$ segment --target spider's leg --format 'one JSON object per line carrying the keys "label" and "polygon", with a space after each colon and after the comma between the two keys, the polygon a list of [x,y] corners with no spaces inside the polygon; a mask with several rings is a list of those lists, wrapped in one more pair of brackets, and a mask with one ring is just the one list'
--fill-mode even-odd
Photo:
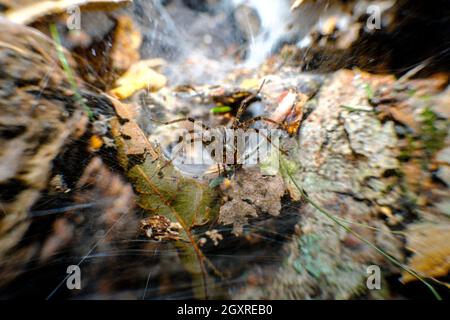
{"label": "spider's leg", "polygon": [[[257,133],[265,138],[269,143],[271,145],[276,148],[279,152],[286,156],[288,155],[288,153],[287,151],[282,149],[281,147],[277,145],[272,142],[272,139],[263,133],[259,130],[258,129],[254,129],[256,133]],[[253,152],[257,150],[258,150],[259,146],[259,143],[256,149],[256,150],[252,151]],[[249,156],[248,154],[247,157]]]}
{"label": "spider's leg", "polygon": [[278,122],[266,117],[261,116],[257,116],[242,123],[241,124],[245,131],[247,129],[253,124],[260,121],[264,121],[275,125],[281,129],[285,130],[286,131],[287,129],[285,125],[286,124],[280,123]]}
{"label": "spider's leg", "polygon": [[260,134],[273,146],[279,150],[277,151],[280,151],[283,155],[287,156],[288,154],[288,152],[280,147],[280,146],[274,144],[270,138],[266,135],[262,133],[258,130],[256,128],[256,131]]}
{"label": "spider's leg", "polygon": [[257,92],[256,93],[249,96],[242,101],[238,110],[235,118],[232,124],[232,128],[236,129],[239,125],[240,119],[246,110],[251,100],[255,99],[260,93],[264,85],[266,80],[264,79]]}
{"label": "spider's leg", "polygon": [[[169,121],[165,122],[160,121],[152,119],[150,120],[153,122],[160,123],[158,124],[164,125],[168,125],[177,123],[182,122],[186,122],[199,123],[199,121],[197,121],[193,118],[187,117],[186,118],[182,118]],[[200,124],[204,130],[210,130],[210,128],[202,123],[200,123]]]}
{"label": "spider's leg", "polygon": [[[157,174],[163,169],[172,164],[173,164],[174,160],[178,157],[183,149],[184,148],[180,148],[176,150],[175,149],[175,153],[171,155],[171,159],[166,160],[162,166],[151,178],[152,178]],[[188,142],[192,143],[198,141],[202,141],[202,143],[204,142],[202,139],[198,138],[193,138]]]}

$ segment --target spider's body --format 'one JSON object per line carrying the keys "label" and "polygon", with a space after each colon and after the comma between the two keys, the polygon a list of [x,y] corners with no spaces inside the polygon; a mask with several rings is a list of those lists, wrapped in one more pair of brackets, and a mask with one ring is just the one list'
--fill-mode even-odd
{"label": "spider's body", "polygon": [[[279,148],[277,143],[278,139],[277,130],[270,130],[251,128],[255,123],[263,121],[269,123],[290,134],[292,130],[284,123],[280,123],[267,117],[259,116],[251,118],[247,120],[242,120],[247,109],[251,102],[256,100],[260,100],[259,95],[265,82],[263,82],[256,93],[249,95],[245,98],[241,102],[234,118],[226,127],[211,128],[191,117],[182,118],[166,122],[153,121],[158,122],[164,125],[169,125],[187,121],[194,124],[194,129],[187,130],[179,139],[177,146],[173,148],[170,163],[178,161],[177,159],[182,154],[181,165],[204,165],[205,163],[210,165],[204,174],[213,174],[225,175],[227,178],[244,165],[251,165],[255,164],[262,159],[262,154],[268,155],[268,149],[275,148],[282,153],[286,153]],[[197,157],[203,162],[198,162],[191,157]]]}

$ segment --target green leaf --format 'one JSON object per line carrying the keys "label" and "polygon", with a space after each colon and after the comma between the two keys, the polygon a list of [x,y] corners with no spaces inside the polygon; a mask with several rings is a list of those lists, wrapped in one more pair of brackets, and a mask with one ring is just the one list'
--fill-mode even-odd
{"label": "green leaf", "polygon": [[212,107],[211,112],[214,114],[218,114],[230,112],[233,109],[229,106],[217,106],[213,108]]}
{"label": "green leaf", "polygon": [[184,267],[191,275],[195,284],[196,298],[207,298],[207,292],[208,280],[205,263],[217,274],[221,274],[204,255],[198,245],[198,238],[192,230],[196,227],[204,225],[211,221],[218,212],[218,205],[217,196],[214,190],[209,188],[208,184],[184,176],[175,169],[171,163],[167,160],[146,140],[144,141],[146,145],[140,149],[147,150],[141,155],[127,154],[128,149],[134,151],[139,149],[129,145],[138,142],[142,143],[142,133],[138,126],[133,126],[134,130],[127,130],[126,135],[122,135],[123,127],[117,119],[111,122],[112,132],[115,139],[121,164],[124,168],[129,179],[132,183],[138,196],[138,205],[148,213],[164,216],[173,222],[181,224],[180,240],[174,241],[174,245],[180,250],[180,258]]}
{"label": "green leaf", "polygon": [[370,101],[371,100],[374,98],[374,91],[370,83],[366,83],[364,86],[365,91],[366,91],[367,97]]}
{"label": "green leaf", "polygon": [[222,183],[225,179],[224,177],[220,176],[215,178],[210,181],[209,186],[211,188],[215,188],[222,184]]}
{"label": "green leaf", "polygon": [[131,168],[128,172],[128,177],[132,180],[139,197],[139,204],[142,208],[151,213],[157,213],[181,224],[183,228],[183,240],[189,240],[189,233],[194,227],[203,225],[209,221],[214,215],[215,192],[205,184],[201,183],[195,180],[184,177],[174,169],[172,165],[166,165],[166,161],[154,160],[148,155],[144,162]]}

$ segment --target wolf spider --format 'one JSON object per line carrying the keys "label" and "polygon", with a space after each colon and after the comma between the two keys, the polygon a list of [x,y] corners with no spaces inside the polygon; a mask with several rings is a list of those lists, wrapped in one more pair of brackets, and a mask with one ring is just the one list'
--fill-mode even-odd
{"label": "wolf spider", "polygon": [[[250,102],[257,98],[261,91],[265,83],[264,79],[256,93],[250,95],[241,102],[235,117],[231,123],[227,128],[233,130],[241,130],[245,132],[249,130],[253,124],[263,121],[274,125],[278,128],[288,132],[288,128],[284,123],[280,123],[269,118],[261,116],[254,117],[245,121],[241,121],[242,118],[250,104]],[[185,122],[198,123],[194,118],[186,117],[164,122],[159,121],[152,119],[151,121],[164,125],[171,125],[176,123]],[[270,145],[274,146],[277,150],[286,155],[287,152],[273,143],[270,137],[264,134],[258,129],[253,128],[255,132],[263,137],[268,141]],[[237,137],[234,135],[233,148],[233,157],[235,162],[233,166],[239,166],[237,163],[239,157],[237,147]],[[223,158],[222,167],[221,171],[221,164],[217,164],[217,171],[220,176],[222,172],[226,174],[228,173],[226,162]],[[203,145],[208,145],[215,141],[214,140],[206,141],[194,137],[188,142],[201,141]],[[202,129],[211,133],[211,128],[203,124],[201,124]],[[164,166],[164,167],[172,163],[175,157],[172,157]],[[187,132],[190,134],[194,133],[194,129]],[[224,159],[227,154],[226,150],[224,150]]]}

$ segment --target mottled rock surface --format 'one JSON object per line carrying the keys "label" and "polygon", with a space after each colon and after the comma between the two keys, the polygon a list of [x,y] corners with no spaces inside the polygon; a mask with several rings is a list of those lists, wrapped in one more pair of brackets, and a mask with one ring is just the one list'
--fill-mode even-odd
{"label": "mottled rock surface", "polygon": [[0,24],[2,29],[0,49],[0,63],[2,67],[0,73],[0,143],[2,147],[0,153],[0,207],[2,214],[0,221],[0,257],[4,255],[16,244],[29,225],[28,210],[37,199],[41,191],[46,187],[53,161],[66,143],[84,132],[87,118],[82,109],[76,105],[73,92],[65,74],[59,64],[53,42],[41,34],[30,29],[9,23],[0,19]]}

